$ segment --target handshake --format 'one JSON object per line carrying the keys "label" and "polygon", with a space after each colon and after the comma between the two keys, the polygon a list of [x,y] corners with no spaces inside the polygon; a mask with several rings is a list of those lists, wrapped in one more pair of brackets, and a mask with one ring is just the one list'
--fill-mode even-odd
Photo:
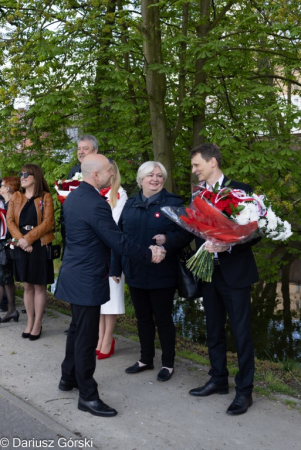
{"label": "handshake", "polygon": [[[154,263],[159,263],[164,259],[166,254],[166,251],[162,246],[152,245],[148,248],[150,248],[152,252],[152,258],[151,262]],[[121,277],[119,276],[112,276],[112,277],[117,284],[119,284],[121,280]]]}
{"label": "handshake", "polygon": [[164,259],[166,254],[166,251],[163,247],[155,245],[151,245],[149,248],[151,249],[152,253],[152,263],[159,263]]}

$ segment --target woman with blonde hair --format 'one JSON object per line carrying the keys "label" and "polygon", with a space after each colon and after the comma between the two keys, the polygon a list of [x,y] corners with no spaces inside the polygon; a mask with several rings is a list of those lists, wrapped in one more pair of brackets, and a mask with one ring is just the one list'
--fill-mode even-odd
{"label": "woman with blonde hair", "polygon": [[34,164],[25,164],[19,174],[21,186],[20,192],[14,193],[10,200],[7,215],[7,224],[12,237],[18,241],[14,251],[14,268],[15,280],[24,283],[24,300],[27,316],[27,326],[22,334],[22,338],[27,338],[31,341],[39,339],[42,331],[42,319],[46,305],[46,285],[54,283],[54,276],[53,261],[47,258],[47,246],[55,239],[52,231],[54,227],[54,209],[52,197],[41,168]]}
{"label": "woman with blonde hair", "polygon": [[[0,319],[0,322],[4,323],[9,321],[13,319],[14,322],[18,322],[19,318],[19,313],[16,309],[15,304],[15,287],[13,273],[13,260],[5,258],[7,260],[5,264],[0,264],[0,304],[2,300],[5,291],[7,297],[8,303],[8,310],[6,315]],[[0,188],[0,195],[4,201],[4,210],[7,211],[10,199],[14,192],[18,191],[20,187],[20,181],[18,177],[11,176],[9,177],[3,177]],[[5,250],[5,246],[7,241],[10,237],[8,230],[6,236],[0,243],[2,248],[1,251],[6,256]]]}
{"label": "woman with blonde hair", "polygon": [[[99,326],[99,340],[96,350],[97,358],[102,359],[109,358],[115,351],[115,341],[113,337],[113,333],[115,326],[118,314],[125,314],[124,299],[124,275],[122,274],[117,283],[109,276],[110,294],[110,301],[101,306]],[[100,192],[107,200],[111,207],[113,218],[117,224],[127,199],[126,191],[120,186],[121,180],[120,173],[117,165],[114,160],[108,158],[111,164],[114,172],[114,176],[110,187],[101,190]]]}

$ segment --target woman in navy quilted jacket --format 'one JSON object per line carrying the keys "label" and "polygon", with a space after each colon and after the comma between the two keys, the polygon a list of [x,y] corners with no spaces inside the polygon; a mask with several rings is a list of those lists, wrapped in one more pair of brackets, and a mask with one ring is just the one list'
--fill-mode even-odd
{"label": "woman in navy quilted jacket", "polygon": [[141,245],[149,246],[155,244],[164,246],[167,252],[165,258],[161,263],[143,267],[130,258],[113,254],[110,273],[118,283],[120,275],[124,272],[136,313],[141,350],[140,359],[133,365],[126,369],[126,373],[133,374],[154,368],[153,361],[155,354],[155,323],[157,327],[162,350],[162,367],[157,376],[157,381],[166,381],[170,379],[174,370],[175,346],[175,329],[172,316],[172,309],[174,296],[177,285],[177,253],[193,239],[192,235],[181,228],[167,218],[161,211],[161,207],[166,206],[182,207],[183,203],[180,197],[165,190],[164,186],[167,176],[166,168],[160,162],[148,161],[139,167],[137,175],[137,182],[141,190],[136,196],[128,199],[123,210],[118,224],[123,232],[133,241]]}

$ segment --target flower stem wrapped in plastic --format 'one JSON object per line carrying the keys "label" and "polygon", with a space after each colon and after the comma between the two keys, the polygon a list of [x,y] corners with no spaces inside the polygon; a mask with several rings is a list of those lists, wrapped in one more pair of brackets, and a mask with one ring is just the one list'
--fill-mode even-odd
{"label": "flower stem wrapped in plastic", "polygon": [[[227,188],[210,190],[205,189],[198,193],[188,208],[162,207],[163,213],[182,227],[199,237],[216,245],[233,245],[249,241],[259,234],[263,235],[274,240],[285,240],[292,235],[290,223],[282,220],[275,215],[270,206],[266,207],[263,196],[249,195],[242,190],[233,189]],[[213,254],[208,252],[203,244],[193,257],[188,261],[187,266],[197,277],[209,282],[211,281],[214,266],[213,261]]]}

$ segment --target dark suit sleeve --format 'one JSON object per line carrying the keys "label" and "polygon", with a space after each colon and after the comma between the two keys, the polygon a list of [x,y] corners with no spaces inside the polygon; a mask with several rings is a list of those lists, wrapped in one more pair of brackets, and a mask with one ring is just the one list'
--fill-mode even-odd
{"label": "dark suit sleeve", "polygon": [[80,172],[81,172],[81,166],[82,165],[78,164],[77,165],[70,169],[69,173],[68,174],[68,178],[66,178],[70,180],[75,174],[75,173]]}
{"label": "dark suit sleeve", "polygon": [[103,242],[117,254],[126,256],[136,260],[141,263],[146,264],[151,264],[152,254],[151,250],[149,248],[141,246],[133,242],[124,235],[121,230],[116,224],[112,217],[111,207],[104,201],[97,205],[95,209],[92,212],[91,222],[95,231],[99,236]]}
{"label": "dark suit sleeve", "polygon": [[242,252],[250,248],[258,243],[261,239],[261,237],[257,237],[247,242],[241,244],[237,244],[233,245],[232,250],[231,248],[231,253],[235,254],[238,253]]}
{"label": "dark suit sleeve", "polygon": [[167,238],[166,242],[163,246],[168,252],[168,254],[172,253],[176,253],[183,248],[189,244],[195,238],[192,234],[178,226],[177,227],[174,231],[170,231],[166,233]]}

